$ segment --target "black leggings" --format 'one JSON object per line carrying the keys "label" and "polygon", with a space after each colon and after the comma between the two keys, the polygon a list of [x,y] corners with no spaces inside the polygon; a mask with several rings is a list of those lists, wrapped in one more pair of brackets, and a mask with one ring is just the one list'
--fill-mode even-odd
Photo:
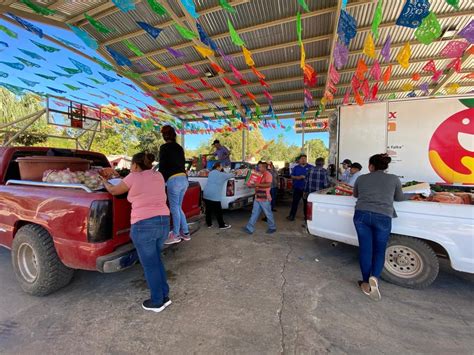
{"label": "black leggings", "polygon": [[205,199],[204,200],[206,209],[205,214],[206,212],[206,220],[207,226],[211,226],[212,224],[212,215],[215,214],[219,225],[219,228],[223,228],[225,225],[225,223],[223,219],[223,214],[222,210],[221,203],[220,201],[213,201]]}
{"label": "black leggings", "polygon": [[293,191],[293,199],[290,214],[289,216],[295,219],[298,208],[299,202],[300,204],[301,199],[303,199],[303,204],[304,214],[305,220],[307,217],[307,199],[304,198],[304,190],[302,189],[296,189],[296,187]]}

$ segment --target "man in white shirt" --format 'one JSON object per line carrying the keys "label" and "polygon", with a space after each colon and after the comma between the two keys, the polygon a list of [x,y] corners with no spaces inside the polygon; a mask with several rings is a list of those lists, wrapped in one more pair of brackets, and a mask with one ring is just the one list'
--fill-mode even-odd
{"label": "man in white shirt", "polygon": [[354,187],[356,181],[359,176],[362,175],[362,167],[360,163],[355,162],[351,164],[350,168],[350,172],[347,184],[353,187]]}

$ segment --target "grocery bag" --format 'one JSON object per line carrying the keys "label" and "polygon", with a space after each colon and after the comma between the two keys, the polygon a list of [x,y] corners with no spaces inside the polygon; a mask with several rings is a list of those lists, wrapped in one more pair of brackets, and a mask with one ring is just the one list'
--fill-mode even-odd
{"label": "grocery bag", "polygon": [[248,187],[253,187],[253,186],[261,181],[263,177],[263,174],[259,173],[258,171],[252,170],[251,172],[250,170],[245,180]]}

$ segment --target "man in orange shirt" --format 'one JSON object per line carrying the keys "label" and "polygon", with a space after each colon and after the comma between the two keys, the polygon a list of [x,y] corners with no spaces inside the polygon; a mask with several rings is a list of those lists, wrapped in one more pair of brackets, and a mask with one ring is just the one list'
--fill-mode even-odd
{"label": "man in orange shirt", "polygon": [[263,175],[259,183],[255,183],[255,199],[251,217],[246,227],[242,229],[248,234],[253,234],[255,230],[255,225],[262,211],[263,211],[267,219],[268,227],[267,234],[272,234],[276,232],[276,227],[271,207],[271,200],[272,200],[270,191],[272,184],[272,174],[268,170],[268,164],[265,162],[258,162],[258,171]]}

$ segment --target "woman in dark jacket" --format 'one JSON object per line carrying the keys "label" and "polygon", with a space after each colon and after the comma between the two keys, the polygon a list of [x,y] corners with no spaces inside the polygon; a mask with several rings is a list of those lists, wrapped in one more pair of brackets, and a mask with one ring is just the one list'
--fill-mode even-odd
{"label": "woman in dark jacket", "polygon": [[369,161],[369,174],[359,176],[355,183],[353,193],[357,200],[353,221],[357,232],[359,243],[359,260],[363,280],[358,282],[363,293],[375,300],[380,300],[381,296],[378,284],[378,280],[383,269],[385,260],[385,251],[391,233],[392,219],[397,216],[393,205],[393,201],[403,201],[404,197],[400,180],[396,175],[385,173],[392,158],[385,154],[378,154],[371,157]]}
{"label": "woman in dark jacket", "polygon": [[169,237],[164,244],[171,244],[178,243],[182,240],[190,241],[190,237],[189,228],[182,207],[184,197],[189,185],[188,179],[185,168],[185,154],[183,148],[176,141],[176,133],[173,127],[169,126],[164,126],[161,130],[162,136],[166,143],[160,146],[159,159],[159,170],[163,175],[166,182],[168,199],[173,223],[173,230],[170,232]]}

